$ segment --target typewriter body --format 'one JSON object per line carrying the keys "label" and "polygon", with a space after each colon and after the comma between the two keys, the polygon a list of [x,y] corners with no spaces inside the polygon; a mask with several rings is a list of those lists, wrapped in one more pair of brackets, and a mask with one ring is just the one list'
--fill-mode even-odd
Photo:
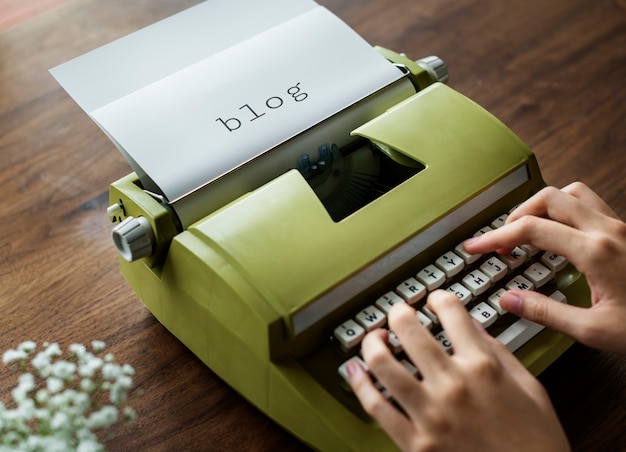
{"label": "typewriter body", "polygon": [[[545,186],[534,155],[515,134],[482,107],[440,82],[447,77],[437,59],[415,61],[389,50],[377,48],[390,64],[397,66],[404,88],[394,93],[382,109],[366,109],[364,116],[345,121],[354,105],[326,119],[196,191],[172,202],[153,192],[135,172],[111,184],[109,216],[114,225],[113,238],[119,250],[121,273],[152,314],[216,374],[267,415],[304,442],[319,450],[384,450],[393,446],[387,435],[363,411],[337,370],[358,351],[359,345],[347,346],[338,339],[337,328],[371,307],[383,296],[405,297],[398,288],[461,243]],[[572,340],[548,329],[537,328],[510,348],[532,373],[539,374],[572,344]],[[539,289],[581,306],[590,303],[585,279],[569,264],[551,270],[551,279]],[[468,311],[524,270],[506,269],[507,275],[467,303]],[[509,333],[518,320],[510,314],[499,313],[497,321],[487,329],[495,336]],[[461,274],[448,276],[439,287],[446,289],[463,282]],[[542,250],[524,256],[525,265],[541,261]],[[417,299],[404,298],[419,310],[423,309],[426,294]],[[475,263],[466,263],[463,274],[479,268],[485,257]],[[331,128],[333,137],[343,136],[343,142],[325,139]]]}
{"label": "typewriter body", "polygon": [[[379,450],[391,444],[382,430],[363,413],[336,371],[347,356],[333,340],[333,331],[341,323],[447,251],[545,186],[535,159],[527,147],[499,121],[472,102],[441,83],[434,83],[351,133],[419,162],[425,167],[388,192],[339,221],[335,222],[299,169],[293,169],[192,224],[183,231],[178,231],[168,209],[143,191],[134,173],[112,184],[110,191],[110,204],[123,206],[124,213],[117,221],[133,216],[147,219],[155,235],[154,254],[134,262],[119,259],[123,275],[155,317],[227,383],[282,426],[312,446],[322,450]],[[516,351],[517,357],[537,375],[573,343],[571,339],[545,329]],[[587,305],[588,295],[584,279],[569,266],[553,282],[572,304]]]}

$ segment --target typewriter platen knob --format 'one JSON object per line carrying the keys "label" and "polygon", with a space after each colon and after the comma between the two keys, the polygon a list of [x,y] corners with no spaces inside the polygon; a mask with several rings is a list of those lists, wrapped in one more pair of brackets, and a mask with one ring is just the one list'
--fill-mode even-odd
{"label": "typewriter platen knob", "polygon": [[112,238],[120,254],[126,261],[131,262],[140,258],[149,256],[153,253],[154,235],[152,228],[148,220],[144,217],[135,218],[130,216],[112,229]]}
{"label": "typewriter platen knob", "polygon": [[442,59],[436,56],[430,56],[417,60],[416,63],[424,69],[430,74],[434,81],[442,82],[443,83],[447,83],[448,79],[448,70],[446,65]]}

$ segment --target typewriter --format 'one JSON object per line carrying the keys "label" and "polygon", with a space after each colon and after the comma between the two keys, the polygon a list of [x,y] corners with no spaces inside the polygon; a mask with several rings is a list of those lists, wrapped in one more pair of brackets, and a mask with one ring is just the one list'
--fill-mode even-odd
{"label": "typewriter", "polygon": [[[316,450],[383,450],[394,447],[384,432],[362,409],[346,382],[345,362],[359,358],[360,341],[368,330],[386,327],[386,313],[394,303],[409,303],[442,346],[453,353],[453,346],[425,302],[428,292],[440,288],[456,293],[471,315],[504,343],[533,374],[539,374],[572,344],[572,339],[501,310],[497,299],[506,288],[537,290],[565,303],[588,306],[590,297],[584,277],[560,255],[528,246],[517,247],[508,255],[468,255],[460,244],[469,237],[501,226],[512,209],[546,185],[531,150],[497,118],[446,85],[447,71],[442,61],[433,56],[417,61],[378,46],[374,49],[398,75],[397,80],[277,144],[269,150],[174,200],[165,196],[147,175],[138,170],[111,184],[108,214],[113,226],[112,238],[120,254],[121,273],[154,316],[217,375],[277,423]],[[411,372],[418,373],[391,333],[390,347]],[[388,96],[383,105],[355,115],[354,110],[381,96]],[[218,126],[235,129],[242,120],[223,116]],[[116,136],[105,130],[118,146]]]}

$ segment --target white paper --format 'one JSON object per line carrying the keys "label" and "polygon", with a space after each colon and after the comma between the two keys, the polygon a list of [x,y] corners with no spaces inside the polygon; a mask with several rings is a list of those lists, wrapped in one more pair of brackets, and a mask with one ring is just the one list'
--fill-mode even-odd
{"label": "white paper", "polygon": [[[291,5],[290,16],[271,14],[281,9],[266,2],[214,0],[199,6],[216,21],[221,17],[238,10],[241,17],[256,17],[265,29],[260,32],[258,23],[251,30],[249,21],[230,23],[226,30],[213,30],[229,36],[215,38],[222,50],[211,49],[203,58],[194,57],[155,71],[148,69],[132,83],[112,83],[106,94],[99,97],[88,93],[74,96],[83,99],[82,105],[126,156],[140,176],[145,173],[168,200],[173,201],[235,169],[295,135],[397,79],[400,73],[358,35],[330,12],[311,1],[279,0],[275,5]],[[154,52],[147,42],[138,45],[133,52],[143,47],[145,52]],[[107,56],[112,65],[115,59],[112,54]],[[247,14],[240,14],[245,6]],[[243,31],[233,30],[241,26]],[[55,76],[63,78],[59,71]]]}

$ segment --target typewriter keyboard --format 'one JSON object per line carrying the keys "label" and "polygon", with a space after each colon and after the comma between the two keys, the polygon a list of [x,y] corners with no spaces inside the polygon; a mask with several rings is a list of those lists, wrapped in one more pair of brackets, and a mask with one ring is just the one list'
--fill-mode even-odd
{"label": "typewriter keyboard", "polygon": [[[357,360],[367,371],[367,367],[359,355],[361,341],[367,332],[377,328],[385,328],[387,324],[386,316],[395,303],[408,303],[416,308],[416,314],[420,322],[431,331],[438,342],[448,353],[453,353],[453,348],[437,317],[425,304],[428,293],[439,288],[453,292],[465,306],[471,316],[479,322],[494,336],[512,351],[517,350],[542,330],[544,326],[515,316],[502,309],[499,304],[499,298],[508,289],[537,290],[561,302],[567,302],[566,297],[555,287],[554,276],[568,264],[563,256],[550,252],[545,252],[528,245],[517,247],[507,255],[490,254],[486,255],[473,255],[466,252],[460,243],[452,250],[445,253],[391,290],[383,294],[371,305],[366,307],[336,327],[333,338],[347,358],[337,370],[349,388],[346,366],[350,360]],[[407,369],[417,376],[418,371],[403,353],[402,345],[393,332],[389,330],[389,347]],[[495,219],[491,224],[477,231],[476,236],[503,225],[508,215],[504,214]]]}

